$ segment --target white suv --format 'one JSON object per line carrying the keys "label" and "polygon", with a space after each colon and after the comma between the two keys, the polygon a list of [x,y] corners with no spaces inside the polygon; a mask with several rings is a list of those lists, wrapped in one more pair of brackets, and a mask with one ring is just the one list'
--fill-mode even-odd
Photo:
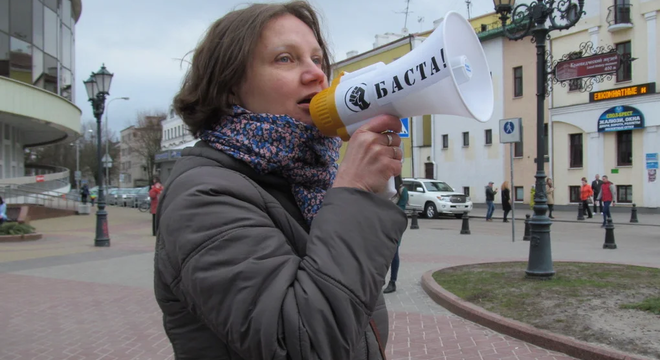
{"label": "white suv", "polygon": [[442,181],[430,179],[421,179],[407,178],[403,180],[403,185],[407,188],[409,195],[409,201],[406,209],[420,211],[424,217],[430,218],[434,218],[441,214],[446,214],[453,215],[457,218],[462,218],[463,213],[472,211],[473,206],[470,197],[456,191],[446,183]]}

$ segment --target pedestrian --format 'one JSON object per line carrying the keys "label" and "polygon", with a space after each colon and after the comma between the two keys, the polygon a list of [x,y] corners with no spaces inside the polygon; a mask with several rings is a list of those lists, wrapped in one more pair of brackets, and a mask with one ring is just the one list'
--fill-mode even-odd
{"label": "pedestrian", "polygon": [[81,189],[80,191],[82,203],[85,204],[87,203],[87,199],[90,193],[89,189],[87,185],[88,184],[84,184]]}
{"label": "pedestrian", "polygon": [[593,217],[589,203],[592,199],[593,195],[593,191],[586,178],[587,177],[583,177],[582,179],[581,194],[581,200],[583,205],[583,209],[586,209],[588,216],[588,218],[593,218]]}
{"label": "pedestrian", "polygon": [[610,206],[614,206],[617,192],[616,191],[616,187],[609,179],[607,175],[603,175],[602,179],[601,192],[599,193],[598,200],[601,200],[603,203],[603,223],[601,227],[605,227],[607,218],[611,218]]}
{"label": "pedestrian", "polygon": [[[393,260],[391,264],[390,271],[390,280],[387,286],[383,292],[387,294],[387,293],[391,293],[396,291],[396,282],[398,278],[398,272],[400,264],[399,251],[401,240],[400,238]],[[394,199],[397,206],[405,213],[407,204],[409,200],[409,196],[407,188],[403,185],[401,177],[397,176],[396,178],[397,188],[398,189],[397,194]]]}
{"label": "pedestrian", "polygon": [[159,197],[163,190],[163,187],[161,183],[159,177],[155,176],[152,181],[152,184],[149,191],[150,205],[150,212],[152,215],[152,235],[155,236],[157,235],[157,221],[156,217],[159,200]]}
{"label": "pedestrian", "polygon": [[504,213],[503,218],[503,222],[508,222],[508,218],[507,220],[508,214],[512,208],[510,190],[508,181],[504,181],[501,186],[502,191],[501,196],[502,204],[502,208]]}
{"label": "pedestrian", "polygon": [[485,193],[486,195],[487,212],[486,217],[486,221],[491,221],[492,223],[492,216],[494,212],[495,208],[494,204],[495,196],[497,193],[497,189],[493,189],[493,186],[494,182],[490,181],[486,187]]}
{"label": "pedestrian", "polygon": [[604,213],[603,212],[603,204],[602,200],[596,200],[601,197],[600,196],[601,188],[603,181],[599,179],[599,174],[595,174],[595,179],[591,184],[594,194],[593,198],[595,199],[593,202],[593,213],[595,214],[599,213],[598,208],[599,205],[600,207],[600,214]]}
{"label": "pedestrian", "polygon": [[547,204],[549,212],[549,217],[550,219],[554,219],[553,215],[554,205],[554,190],[555,190],[552,179],[551,178],[547,178],[546,183],[546,190]]}
{"label": "pedestrian", "polygon": [[0,225],[9,220],[9,219],[6,214],[7,209],[7,205],[2,197],[0,197]]}
{"label": "pedestrian", "polygon": [[311,97],[329,86],[330,58],[315,10],[305,1],[254,4],[230,12],[212,24],[193,52],[191,65],[173,101],[175,110],[199,142],[183,150],[164,187],[158,208],[154,269],[155,297],[163,313],[163,324],[177,359],[332,359],[361,360],[384,359],[389,324],[382,288],[407,222],[405,214],[387,196],[389,179],[401,173],[401,122],[397,116],[376,115],[353,133],[339,166],[341,139],[323,135],[315,126],[309,111]]}

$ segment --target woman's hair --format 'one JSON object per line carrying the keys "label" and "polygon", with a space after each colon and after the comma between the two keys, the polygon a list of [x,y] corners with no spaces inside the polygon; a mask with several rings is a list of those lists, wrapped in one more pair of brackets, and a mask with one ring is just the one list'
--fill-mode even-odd
{"label": "woman's hair", "polygon": [[247,66],[250,61],[263,29],[270,20],[288,14],[295,16],[309,26],[313,32],[323,53],[322,69],[329,78],[330,74],[330,60],[326,43],[321,32],[319,19],[313,7],[304,0],[276,4],[254,4],[244,9],[232,11],[212,24],[194,51],[191,65],[184,79],[182,87],[173,102],[173,108],[186,124],[194,136],[199,136],[200,132],[216,125],[221,116],[233,114],[232,107],[235,95],[233,92],[245,78]]}
{"label": "woman's hair", "polygon": [[552,182],[552,179],[548,177],[546,180],[546,184],[550,184],[548,183]]}
{"label": "woman's hair", "polygon": [[503,190],[505,189],[509,189],[509,182],[505,180],[502,184],[500,188]]}
{"label": "woman's hair", "polygon": [[4,204],[4,201],[2,197],[0,195],[0,205]]}
{"label": "woman's hair", "polygon": [[160,178],[158,176],[154,176],[152,181],[155,182],[160,182]]}

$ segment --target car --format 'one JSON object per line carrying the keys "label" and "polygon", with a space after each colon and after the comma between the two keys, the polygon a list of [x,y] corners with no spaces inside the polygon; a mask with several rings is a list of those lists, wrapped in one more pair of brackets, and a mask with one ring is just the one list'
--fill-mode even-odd
{"label": "car", "polygon": [[436,218],[441,214],[452,215],[459,219],[462,219],[464,213],[470,212],[473,208],[473,204],[469,196],[456,191],[449,185],[445,182],[433,179],[404,178],[402,182],[408,191],[409,197],[407,210],[419,211],[423,217],[430,218]]}
{"label": "car", "polygon": [[138,190],[135,196],[134,201],[133,207],[138,208],[140,204],[141,203],[147,201],[147,203],[150,199],[149,198],[149,187],[140,187],[142,188],[138,188]]}

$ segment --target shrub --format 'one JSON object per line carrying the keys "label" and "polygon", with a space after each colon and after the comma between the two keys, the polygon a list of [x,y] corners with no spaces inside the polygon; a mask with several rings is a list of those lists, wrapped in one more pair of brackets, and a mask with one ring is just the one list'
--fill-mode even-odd
{"label": "shrub", "polygon": [[0,235],[17,235],[30,234],[35,232],[35,228],[29,225],[12,222],[13,223],[5,223],[0,226]]}

